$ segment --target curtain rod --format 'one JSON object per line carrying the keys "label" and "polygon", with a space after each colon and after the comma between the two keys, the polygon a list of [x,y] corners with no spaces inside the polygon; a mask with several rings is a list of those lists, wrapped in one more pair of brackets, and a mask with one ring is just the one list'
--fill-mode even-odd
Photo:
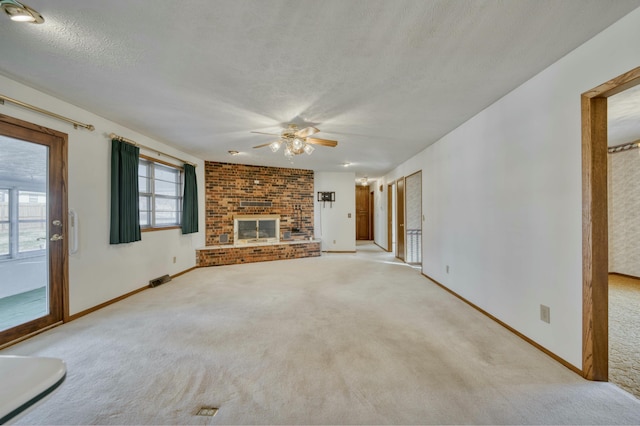
{"label": "curtain rod", "polygon": [[108,138],[119,140],[133,145],[142,148],[155,152],[159,155],[169,157],[184,163],[189,164],[197,168],[197,164],[174,156],[157,150],[153,148],[140,144],[130,139],[117,135],[114,133],[110,133]]}
{"label": "curtain rod", "polygon": [[11,98],[0,94],[0,104],[4,104],[5,102],[9,102],[23,107],[58,119],[73,124],[74,128],[82,127],[90,131],[94,131],[95,127],[90,124],[85,124],[68,118],[60,115],[40,108],[17,100]]}
{"label": "curtain rod", "polygon": [[640,148],[640,139],[638,140],[627,143],[614,146],[608,147],[608,153],[612,153],[623,152],[632,149]]}

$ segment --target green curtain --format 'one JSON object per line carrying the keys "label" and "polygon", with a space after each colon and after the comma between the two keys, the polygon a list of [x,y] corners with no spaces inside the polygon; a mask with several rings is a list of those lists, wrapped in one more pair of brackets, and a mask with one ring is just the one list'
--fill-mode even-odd
{"label": "green curtain", "polygon": [[139,191],[138,182],[139,148],[133,145],[113,139],[111,157],[111,211],[110,244],[128,243],[141,240],[141,235],[139,219]]}
{"label": "green curtain", "polygon": [[184,190],[183,197],[182,220],[182,234],[186,234],[198,232],[198,209],[197,186],[195,166],[188,164],[184,164]]}

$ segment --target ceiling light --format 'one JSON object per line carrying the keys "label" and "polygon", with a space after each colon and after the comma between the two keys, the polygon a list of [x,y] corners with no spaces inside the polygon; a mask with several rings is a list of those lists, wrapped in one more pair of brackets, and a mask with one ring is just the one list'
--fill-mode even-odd
{"label": "ceiling light", "polygon": [[347,162],[343,163],[342,162],[343,167],[348,167],[353,163]]}
{"label": "ceiling light", "polygon": [[294,138],[292,144],[293,147],[296,151],[301,149],[304,145],[304,143],[301,139],[297,138]]}
{"label": "ceiling light", "polygon": [[303,148],[304,152],[309,155],[311,155],[315,148],[311,145],[307,144],[305,144]]}
{"label": "ceiling light", "polygon": [[239,151],[233,150],[229,150],[228,153],[233,156],[239,155],[240,154]]}
{"label": "ceiling light", "polygon": [[39,24],[43,23],[44,19],[41,14],[28,6],[15,0],[0,0],[0,6],[5,13],[9,16],[11,20],[19,22],[27,22]]}
{"label": "ceiling light", "polygon": [[291,148],[287,145],[284,152],[285,157],[288,157],[286,158],[291,159],[292,158],[294,154]]}
{"label": "ceiling light", "polygon": [[270,144],[269,145],[269,146],[272,151],[272,152],[276,152],[280,149],[281,145],[281,141],[279,140],[277,141],[275,141]]}

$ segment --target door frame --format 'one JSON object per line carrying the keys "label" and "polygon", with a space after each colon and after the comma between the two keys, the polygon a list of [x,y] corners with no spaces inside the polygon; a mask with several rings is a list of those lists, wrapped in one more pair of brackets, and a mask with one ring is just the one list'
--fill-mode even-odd
{"label": "door frame", "polygon": [[375,193],[374,191],[370,191],[369,198],[369,240],[373,241],[375,240],[375,236],[374,234],[375,230],[374,221],[375,199]]}
{"label": "door frame", "polygon": [[[12,117],[0,114],[0,123],[4,127],[1,135],[33,143],[39,143],[49,147],[49,190],[47,219],[48,223],[48,236],[59,233],[64,237],[55,244],[59,245],[54,249],[49,248],[49,280],[50,314],[29,322],[1,332],[0,348],[17,342],[68,320],[69,316],[68,255],[68,215],[67,192],[68,185],[67,156],[68,138],[67,134]],[[56,227],[50,222],[59,217],[62,223],[62,229]],[[57,161],[50,161],[53,157]]]}
{"label": "door frame", "polygon": [[[404,262],[406,257],[406,234],[405,230],[406,226],[406,191],[405,176],[399,178],[395,181],[396,189],[396,237],[396,251],[395,256]],[[399,184],[402,181],[402,202],[403,203],[398,202]],[[402,258],[400,255],[400,245],[399,243],[402,235]],[[402,203],[402,221],[400,219],[399,210]]]}
{"label": "door frame", "polygon": [[393,248],[393,211],[392,213],[393,205],[393,183],[389,183],[391,184],[387,184],[387,234],[387,252],[391,252]]}
{"label": "door frame", "polygon": [[583,309],[582,372],[585,379],[598,381],[608,381],[608,212],[607,189],[607,98],[634,86],[640,84],[640,66],[582,94],[581,99],[582,131],[582,209]]}
{"label": "door frame", "polygon": [[[422,169],[404,177],[405,211],[405,220],[407,216],[407,209],[406,196],[407,192],[406,183],[407,179],[420,174],[420,211],[419,215],[420,223],[420,237],[422,240],[423,226],[422,218],[423,214],[422,207],[423,202],[422,197],[423,193],[422,188]],[[422,241],[420,241],[420,261],[419,263],[422,267],[423,261],[423,254]],[[406,235],[406,222],[405,224],[405,237]],[[405,256],[406,254],[406,247],[405,249]]]}

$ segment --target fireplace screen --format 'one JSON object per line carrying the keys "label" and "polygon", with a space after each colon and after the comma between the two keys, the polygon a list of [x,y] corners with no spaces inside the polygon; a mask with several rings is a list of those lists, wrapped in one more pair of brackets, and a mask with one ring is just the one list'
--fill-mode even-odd
{"label": "fireplace screen", "polygon": [[244,244],[258,242],[279,242],[279,216],[275,215],[263,215],[259,216],[236,216],[234,219],[234,240],[235,244]]}

